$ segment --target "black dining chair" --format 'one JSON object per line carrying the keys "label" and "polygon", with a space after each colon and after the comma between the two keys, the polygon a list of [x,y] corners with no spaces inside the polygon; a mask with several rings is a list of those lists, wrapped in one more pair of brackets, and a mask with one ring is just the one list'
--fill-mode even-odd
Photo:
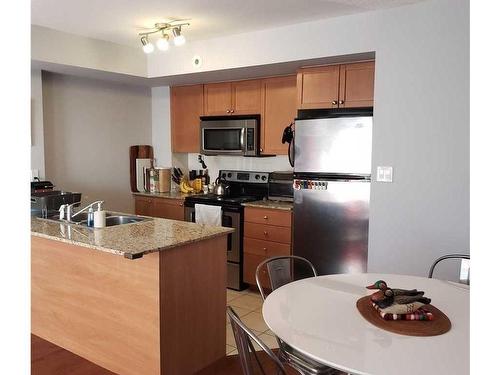
{"label": "black dining chair", "polygon": [[[470,254],[449,254],[440,257],[435,260],[431,266],[428,276],[429,278],[433,278],[435,269],[437,265],[443,261],[448,260],[461,260],[460,267],[459,282],[465,284],[470,285],[470,264],[469,266]],[[464,261],[465,260],[468,262],[464,263]]]}
{"label": "black dining chair", "polygon": [[[273,257],[265,260],[258,265],[256,269],[256,281],[260,294],[264,301],[270,293],[282,286],[294,281],[310,277],[317,277],[317,271],[310,261],[302,257],[290,255]],[[288,344],[276,336],[279,347],[279,355],[280,359],[304,375],[335,375],[344,373],[324,365],[308,357],[289,346]]]}
{"label": "black dining chair", "polygon": [[[250,375],[259,374],[266,375],[265,367],[257,355],[252,340],[264,351],[271,360],[274,365],[275,374],[282,375],[287,375],[283,364],[270,348],[243,323],[235,311],[229,306],[227,306],[227,312],[232,328],[240,360],[244,375]],[[257,368],[260,372],[256,372]]]}

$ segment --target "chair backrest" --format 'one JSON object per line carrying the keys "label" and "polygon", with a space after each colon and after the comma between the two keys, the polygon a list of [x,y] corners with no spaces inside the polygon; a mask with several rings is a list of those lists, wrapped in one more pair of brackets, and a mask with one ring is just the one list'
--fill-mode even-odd
{"label": "chair backrest", "polygon": [[313,277],[317,276],[317,271],[310,261],[302,257],[291,255],[289,256],[279,256],[266,259],[257,266],[255,275],[258,288],[263,299],[264,299],[273,291],[280,287],[293,281],[309,277]]}
{"label": "chair backrest", "polygon": [[[253,375],[258,373],[254,371],[256,363],[260,374],[266,375],[263,364],[259,360],[252,342],[252,340],[261,347],[264,352],[269,356],[273,363],[277,374],[282,375],[286,375],[284,366],[279,359],[266,344],[251,331],[241,320],[234,310],[229,306],[227,306],[227,313],[229,317],[233,332],[240,360],[244,375]],[[254,361],[251,360],[253,356]]]}
{"label": "chair backrest", "polygon": [[433,278],[435,269],[438,264],[439,263],[445,260],[459,259],[461,260],[460,267],[459,282],[469,285],[470,283],[470,254],[449,254],[440,257],[434,261],[429,271],[428,277]]}

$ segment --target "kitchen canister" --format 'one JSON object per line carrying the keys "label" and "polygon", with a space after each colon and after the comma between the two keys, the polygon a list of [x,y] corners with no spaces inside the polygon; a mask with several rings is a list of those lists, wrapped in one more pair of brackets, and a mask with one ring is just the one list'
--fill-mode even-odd
{"label": "kitchen canister", "polygon": [[158,174],[158,192],[162,193],[169,192],[170,192],[171,186],[171,170],[170,168],[166,168],[160,167],[161,168],[157,168]]}

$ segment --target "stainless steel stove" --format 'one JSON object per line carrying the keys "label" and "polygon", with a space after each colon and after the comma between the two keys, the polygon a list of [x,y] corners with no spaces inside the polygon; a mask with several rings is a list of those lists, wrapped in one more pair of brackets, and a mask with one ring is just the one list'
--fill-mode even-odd
{"label": "stainless steel stove", "polygon": [[244,208],[241,203],[260,200],[268,195],[268,181],[269,173],[265,172],[222,170],[219,173],[219,177],[230,185],[230,195],[221,197],[214,194],[202,194],[185,197],[185,221],[196,222],[194,204],[202,204],[220,206],[222,210],[222,225],[226,227],[232,227],[236,231],[228,236],[227,265],[227,286],[232,289],[241,290],[247,286],[243,283],[243,234]]}

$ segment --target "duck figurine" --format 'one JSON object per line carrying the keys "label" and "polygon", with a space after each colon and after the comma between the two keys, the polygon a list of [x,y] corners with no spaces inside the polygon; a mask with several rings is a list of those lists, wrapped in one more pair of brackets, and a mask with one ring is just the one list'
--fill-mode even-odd
{"label": "duck figurine", "polygon": [[400,289],[393,289],[388,287],[386,281],[380,280],[375,283],[367,287],[367,289],[379,289],[379,291],[371,295],[370,299],[383,313],[398,314],[407,314],[412,313],[421,307],[431,302],[431,298],[423,297],[424,293],[423,291],[419,291],[415,289],[410,290]]}
{"label": "duck figurine", "polygon": [[[374,290],[377,289],[380,291],[373,294],[372,293],[371,300],[374,302],[383,298],[385,290],[388,289],[387,283],[383,280],[379,280],[371,285],[365,288]],[[410,290],[402,289],[392,289],[394,296],[404,295],[407,296],[415,296],[419,295],[422,296],[425,292],[420,292],[415,289]]]}

